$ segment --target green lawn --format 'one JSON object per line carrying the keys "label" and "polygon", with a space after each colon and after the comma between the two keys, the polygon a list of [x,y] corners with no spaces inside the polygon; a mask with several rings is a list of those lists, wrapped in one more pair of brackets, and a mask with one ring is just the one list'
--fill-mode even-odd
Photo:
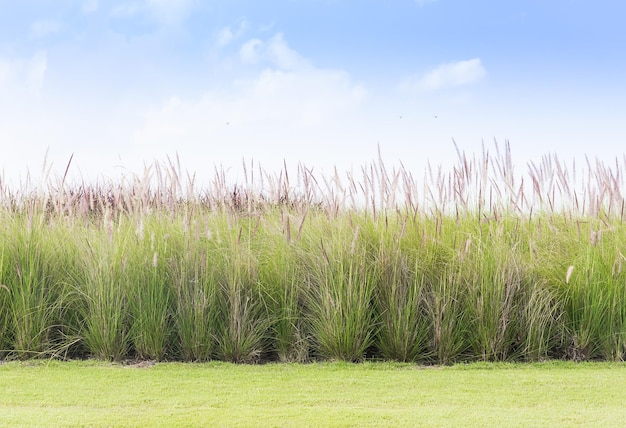
{"label": "green lawn", "polygon": [[370,363],[353,365],[348,363],[240,365],[221,363],[197,364],[161,363],[147,367],[88,361],[68,362],[19,362],[0,364],[0,426],[383,426],[624,426],[626,419],[626,365],[615,363],[472,364],[447,367],[421,367],[406,364]]}

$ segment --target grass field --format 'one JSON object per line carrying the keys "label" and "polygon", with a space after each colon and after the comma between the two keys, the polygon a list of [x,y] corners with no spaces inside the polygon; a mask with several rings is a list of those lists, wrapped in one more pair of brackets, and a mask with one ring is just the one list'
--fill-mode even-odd
{"label": "grass field", "polygon": [[0,426],[345,426],[623,426],[626,416],[626,365],[622,363],[586,363],[556,362],[525,364],[491,363],[428,367],[397,363],[335,363],[238,365],[218,362],[199,364],[169,363],[127,365],[92,361],[66,362],[27,361],[0,364],[0,388],[3,397],[0,406]]}

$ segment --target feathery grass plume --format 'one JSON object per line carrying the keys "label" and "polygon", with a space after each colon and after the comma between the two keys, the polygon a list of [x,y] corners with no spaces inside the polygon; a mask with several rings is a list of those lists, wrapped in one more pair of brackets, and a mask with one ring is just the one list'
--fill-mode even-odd
{"label": "feathery grass plume", "polygon": [[565,282],[567,283],[565,284],[569,284],[571,277],[572,274],[574,270],[574,266],[572,265],[570,265],[567,270]]}

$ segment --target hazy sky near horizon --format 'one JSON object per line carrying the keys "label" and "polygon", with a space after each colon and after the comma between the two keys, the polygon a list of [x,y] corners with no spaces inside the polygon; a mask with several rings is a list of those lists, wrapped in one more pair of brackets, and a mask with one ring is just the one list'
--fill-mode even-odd
{"label": "hazy sky near horizon", "polygon": [[515,161],[523,170],[526,162],[554,152],[563,160],[587,156],[608,161],[623,155],[626,144],[626,65],[624,20],[626,3],[609,0],[534,0],[501,2],[481,0],[279,0],[262,2],[249,0],[30,0],[18,2],[0,0],[0,168],[9,179],[40,170],[45,154],[61,173],[73,153],[72,172],[89,177],[115,175],[119,170],[141,171],[142,165],[178,155],[184,169],[211,176],[214,165],[240,167],[242,159],[253,160],[269,170],[300,162],[321,170],[356,168],[377,157],[378,146],[387,164],[401,163],[420,174],[426,161],[447,165],[456,158],[453,141],[465,152],[478,153],[483,145],[510,141]]}

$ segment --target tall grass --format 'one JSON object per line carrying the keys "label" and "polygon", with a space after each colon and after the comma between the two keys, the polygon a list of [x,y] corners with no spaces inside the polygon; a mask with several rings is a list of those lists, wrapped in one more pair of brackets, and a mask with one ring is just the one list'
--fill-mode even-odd
{"label": "tall grass", "polygon": [[432,319],[427,316],[426,309],[427,290],[425,276],[426,265],[420,265],[420,261],[415,252],[407,251],[400,246],[406,232],[407,224],[392,223],[391,230],[387,219],[385,229],[378,230],[379,236],[378,245],[376,249],[376,261],[379,271],[379,282],[375,299],[377,306],[377,311],[380,315],[380,327],[378,331],[378,347],[383,358],[392,360],[409,362],[428,358],[427,348],[430,332],[432,328]]}
{"label": "tall grass", "polygon": [[169,262],[171,267],[170,271],[175,303],[173,321],[177,336],[179,357],[186,361],[206,361],[212,358],[215,346],[218,319],[217,302],[217,287],[211,276],[211,270],[212,262],[209,256],[211,245],[209,229],[197,219],[194,223],[188,226],[183,235],[183,245]]}
{"label": "tall grass", "polygon": [[[154,225],[138,224],[136,250],[132,255],[134,259],[129,260],[128,285],[127,292],[131,322],[131,328],[129,332],[132,346],[138,358],[162,360],[169,351],[170,337],[173,333],[173,326],[171,321],[173,316],[173,301],[170,272],[167,268],[167,261],[170,256],[170,238],[167,228],[162,219],[157,218]],[[145,234],[147,228],[149,235]]]}
{"label": "tall grass", "polygon": [[130,325],[130,315],[128,311],[128,257],[124,248],[127,241],[134,238],[123,224],[114,225],[106,216],[103,225],[104,231],[91,230],[83,244],[83,255],[79,274],[75,281],[76,292],[81,298],[79,311],[83,322],[81,336],[82,336],[89,355],[101,359],[120,360],[129,353],[130,341],[129,335]]}
{"label": "tall grass", "polygon": [[375,335],[377,321],[374,313],[373,296],[376,283],[376,278],[366,249],[359,246],[359,228],[355,227],[353,241],[346,241],[333,234],[320,241],[317,251],[309,253],[305,258],[303,269],[308,273],[307,283],[306,302],[312,336],[318,352],[322,358],[334,360],[357,361],[363,358]]}
{"label": "tall grass", "polygon": [[551,155],[529,165],[526,173],[515,169],[509,145],[471,157],[460,151],[458,163],[449,169],[428,167],[422,180],[403,167],[388,168],[381,158],[357,172],[318,177],[302,165],[295,174],[287,168],[273,176],[253,164],[243,166],[243,181],[233,181],[219,168],[210,187],[197,189],[193,176],[185,175],[176,159],[148,167],[143,175],[103,183],[70,185],[65,175],[38,187],[26,182],[21,189],[9,189],[0,181],[0,354],[1,358],[72,357],[198,361],[217,359],[237,362],[383,359],[447,364],[455,361],[490,360],[540,360],[548,358],[623,360],[626,356],[626,330],[624,161],[609,167],[601,163],[568,164]]}
{"label": "tall grass", "polygon": [[[267,289],[267,301],[269,309],[269,317],[271,322],[270,333],[273,343],[269,346],[280,362],[308,362],[311,351],[311,338],[305,314],[304,302],[306,298],[305,275],[298,260],[297,247],[292,239],[298,239],[297,233],[291,238],[291,220],[287,221],[283,212],[280,227],[282,233],[270,233],[266,230],[259,231],[261,246],[258,251],[259,255],[258,266],[260,283]],[[300,223],[306,219],[306,213],[300,218]],[[275,223],[274,227],[278,230],[279,226]],[[268,222],[266,226],[273,227]]]}
{"label": "tall grass", "polygon": [[65,324],[71,317],[66,314],[64,302],[68,300],[68,283],[64,270],[71,271],[76,258],[71,242],[68,243],[69,234],[66,225],[46,221],[44,213],[39,212],[34,204],[29,204],[26,212],[3,220],[2,240],[3,244],[0,256],[0,271],[3,295],[0,299],[3,305],[3,314],[0,325],[4,334],[0,342],[4,344],[10,343],[10,351],[19,358],[63,356],[69,342],[71,326]]}
{"label": "tall grass", "polygon": [[220,270],[216,271],[215,282],[219,286],[217,303],[220,311],[217,340],[217,354],[220,359],[235,362],[254,362],[260,359],[264,350],[264,343],[267,338],[267,331],[270,327],[266,297],[263,288],[258,279],[257,266],[258,262],[250,250],[242,243],[241,234],[237,237],[231,236],[230,241],[226,241],[229,245],[219,251],[215,259]]}

